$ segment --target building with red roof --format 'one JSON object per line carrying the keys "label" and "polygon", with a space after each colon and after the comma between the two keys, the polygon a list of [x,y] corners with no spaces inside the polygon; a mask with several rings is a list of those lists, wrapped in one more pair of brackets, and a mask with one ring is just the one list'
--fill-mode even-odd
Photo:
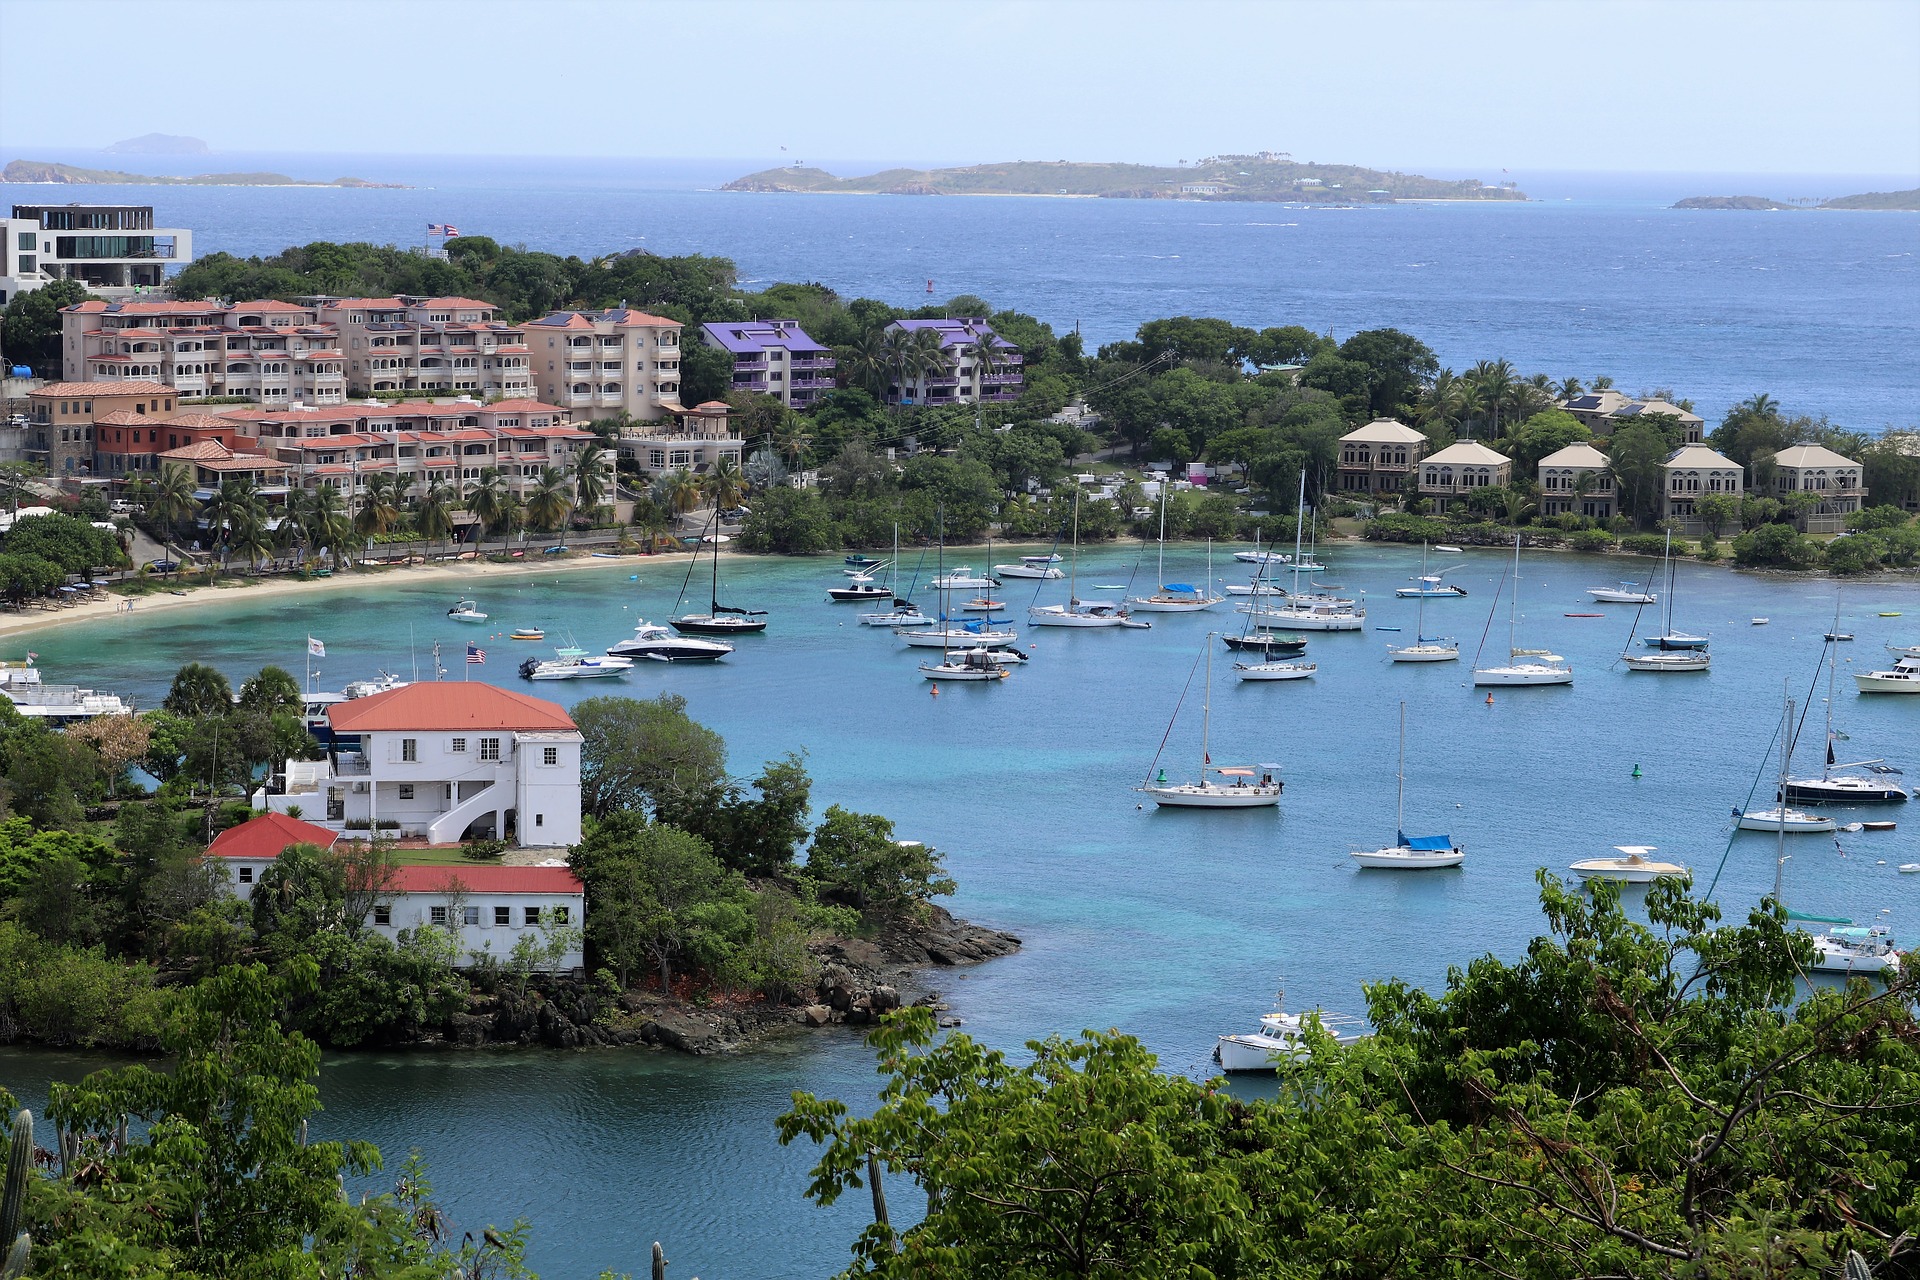
{"label": "building with red roof", "polygon": [[592,419],[613,418],[623,413],[638,421],[663,420],[680,411],[681,324],[671,319],[623,307],[599,311],[560,311],[526,323],[526,340],[532,355],[532,381],[542,399]]}
{"label": "building with red roof", "polygon": [[317,308],[268,299],[234,303],[217,300],[82,302],[62,309],[62,361],[66,376],[100,381],[146,379],[162,382],[184,397],[240,396],[265,404],[323,404],[343,402],[347,392],[339,329],[321,321]]}
{"label": "building with red roof", "polygon": [[289,847],[305,843],[329,850],[341,839],[340,833],[283,813],[269,811],[257,814],[247,821],[221,832],[208,847],[207,856],[218,860],[232,892],[247,900],[260,874]]}
{"label": "building with red roof", "polygon": [[256,805],[283,813],[295,806],[333,830],[386,830],[443,846],[475,838],[505,838],[523,846],[567,846],[581,839],[580,755],[582,736],[566,710],[555,703],[478,681],[417,683],[336,704],[327,710],[335,745],[329,761],[290,763],[274,791],[256,796]]}
{"label": "building with red roof", "polygon": [[93,475],[97,420],[121,414],[144,418],[173,415],[178,394],[169,385],[143,380],[107,382],[60,382],[49,384],[29,393],[29,422],[26,451],[29,460],[44,465],[49,478],[73,480]]}
{"label": "building with red roof", "polygon": [[357,396],[417,393],[424,395],[525,396],[532,390],[526,334],[521,328],[497,320],[498,305],[470,298],[401,296],[388,298],[326,298],[313,300],[323,321],[338,329],[346,355],[348,393]]}

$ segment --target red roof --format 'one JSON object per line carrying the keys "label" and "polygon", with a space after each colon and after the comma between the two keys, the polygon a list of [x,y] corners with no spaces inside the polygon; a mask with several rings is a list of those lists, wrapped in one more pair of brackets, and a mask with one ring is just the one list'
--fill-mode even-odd
{"label": "red roof", "polygon": [[526,894],[579,895],[583,893],[582,883],[569,868],[498,865],[426,866],[407,865],[396,868],[388,889],[402,893],[444,893],[450,879],[457,878],[468,892],[479,894]]}
{"label": "red roof", "polygon": [[177,394],[174,388],[157,382],[137,380],[97,380],[91,381],[53,383],[34,390],[29,393],[32,398],[143,396],[165,395],[172,396]]}
{"label": "red roof", "polygon": [[491,311],[499,309],[497,304],[457,296],[428,298],[414,305],[418,307],[429,308],[479,308]]}
{"label": "red roof", "polygon": [[329,849],[340,837],[337,832],[276,812],[265,812],[223,832],[213,840],[207,851],[210,857],[274,860],[290,845],[306,843]]}
{"label": "red roof", "polygon": [[465,730],[573,731],[578,728],[560,705],[486,684],[470,682],[437,682],[413,684],[328,707],[328,719],[336,732],[353,734],[384,731],[442,731]]}

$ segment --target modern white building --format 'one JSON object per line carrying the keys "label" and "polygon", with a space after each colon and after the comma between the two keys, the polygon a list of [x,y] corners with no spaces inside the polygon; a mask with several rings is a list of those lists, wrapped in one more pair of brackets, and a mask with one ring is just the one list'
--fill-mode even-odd
{"label": "modern white building", "polygon": [[471,838],[503,839],[520,846],[567,846],[581,841],[581,732],[560,705],[483,683],[462,681],[418,683],[332,706],[327,712],[335,742],[326,761],[290,761],[278,790],[255,793],[255,807],[286,813],[292,806],[332,831],[377,832],[449,846]]}
{"label": "modern white building", "polygon": [[83,282],[91,292],[110,297],[123,297],[162,286],[167,268],[192,261],[192,232],[186,229],[154,227],[152,206],[94,205],[16,205],[8,218],[0,219],[0,306],[18,295],[66,278]]}

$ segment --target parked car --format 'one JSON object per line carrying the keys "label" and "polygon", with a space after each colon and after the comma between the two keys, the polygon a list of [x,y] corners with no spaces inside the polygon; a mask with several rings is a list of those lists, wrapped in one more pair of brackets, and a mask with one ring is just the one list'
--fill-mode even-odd
{"label": "parked car", "polygon": [[161,560],[157,559],[149,561],[144,565],[144,569],[150,573],[162,574],[176,572],[180,567],[179,563],[171,560]]}

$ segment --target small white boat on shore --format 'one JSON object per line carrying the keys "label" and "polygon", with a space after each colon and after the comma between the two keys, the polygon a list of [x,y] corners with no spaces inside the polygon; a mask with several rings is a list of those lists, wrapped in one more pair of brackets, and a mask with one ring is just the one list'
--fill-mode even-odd
{"label": "small white boat on shore", "polygon": [[1634,884],[1644,884],[1663,877],[1685,876],[1691,873],[1686,867],[1668,862],[1649,860],[1645,855],[1657,850],[1655,846],[1615,846],[1624,857],[1588,859],[1570,864],[1570,868],[1583,881],[1599,879],[1611,880]]}

